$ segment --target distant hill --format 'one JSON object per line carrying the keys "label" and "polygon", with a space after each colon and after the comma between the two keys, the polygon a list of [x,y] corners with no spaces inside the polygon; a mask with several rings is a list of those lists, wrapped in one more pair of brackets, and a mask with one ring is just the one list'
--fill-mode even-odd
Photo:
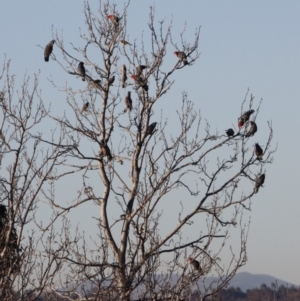
{"label": "distant hill", "polygon": [[[246,272],[241,272],[236,274],[230,282],[227,288],[232,287],[236,288],[240,288],[245,293],[249,290],[256,288],[260,288],[263,283],[268,287],[271,288],[273,283],[277,283],[278,289],[282,285],[290,287],[294,286],[295,287],[299,287],[296,285],[276,278],[272,276],[261,274],[253,274]],[[86,281],[76,288],[77,292],[82,292],[83,288],[86,290],[90,290],[93,285],[91,281]],[[172,275],[172,285],[175,285],[179,278],[179,275]],[[207,286],[214,281],[215,277],[208,277],[205,281]],[[204,286],[203,285],[200,280],[198,284],[200,288]],[[68,289],[72,289],[73,285],[69,283]],[[60,291],[63,291],[67,289],[61,288]]]}
{"label": "distant hill", "polygon": [[242,291],[246,292],[248,289],[259,288],[263,284],[268,285],[266,286],[271,287],[272,283],[276,283],[277,282],[278,287],[282,285],[286,286],[288,285],[289,287],[293,286],[297,287],[297,285],[278,279],[272,276],[261,274],[253,274],[246,272],[241,272],[236,274],[230,283],[229,287],[231,286],[236,288],[239,287]]}

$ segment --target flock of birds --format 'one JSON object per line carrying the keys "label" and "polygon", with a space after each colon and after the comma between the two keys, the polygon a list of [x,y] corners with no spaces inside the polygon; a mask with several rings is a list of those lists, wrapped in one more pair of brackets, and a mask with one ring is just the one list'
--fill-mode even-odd
{"label": "flock of birds", "polygon": [[[148,67],[145,65],[140,65],[136,67],[136,73],[130,76],[135,82],[138,88],[142,88],[146,92],[150,89],[143,77],[143,71]],[[112,160],[112,156],[106,140],[101,141],[99,156],[107,156],[108,160]],[[46,46],[44,50],[44,61],[48,62],[54,46],[56,40],[51,40]],[[76,74],[82,78],[82,82],[86,80],[86,72],[84,62],[79,62],[76,72]],[[132,91],[128,91],[124,101],[125,105],[124,114],[127,110],[131,111],[133,107],[132,105],[131,92]],[[174,53],[183,64],[186,65],[188,64],[187,56],[184,52],[176,51]],[[120,19],[117,15],[108,15],[107,18],[112,22],[116,29],[118,28]],[[127,74],[127,69],[124,64],[122,67],[122,88],[126,88]],[[157,122],[153,122],[148,126],[146,130],[145,137],[153,134],[156,126]],[[95,87],[101,87],[101,82],[98,78],[98,80],[91,80]],[[86,102],[81,109],[81,113],[87,111],[89,106],[89,102]],[[108,86],[112,85],[115,80],[115,76],[112,76],[108,82]],[[132,44],[122,39],[120,41],[124,46]]]}
{"label": "flock of birds", "polygon": [[[136,67],[136,74],[131,75],[131,77],[135,82],[137,86],[147,92],[149,88],[147,83],[142,77],[143,70],[148,67],[144,65],[140,65]],[[112,160],[112,156],[106,140],[101,142],[99,156],[107,156],[108,160]],[[250,110],[242,114],[242,115],[238,120],[238,126],[240,130],[249,120],[250,116],[255,112],[254,110]],[[44,58],[47,63],[54,47],[55,40],[51,40],[46,46],[44,52]],[[125,108],[124,112],[132,110],[132,106],[131,91],[128,91],[125,100]],[[250,121],[250,127],[244,137],[252,137],[257,131],[257,126],[254,121]],[[77,69],[77,73],[85,82],[86,72],[83,62],[79,62]],[[197,272],[202,272],[200,262],[189,256],[188,261]],[[177,57],[184,65],[188,65],[187,55],[181,51],[175,51],[174,53]],[[265,178],[265,174],[261,174],[256,180],[255,185],[255,192],[257,193],[260,187],[264,184]],[[255,153],[258,160],[262,160],[263,154],[263,150],[257,142],[255,145]],[[122,88],[126,88],[127,74],[127,69],[124,64],[122,67]],[[107,18],[114,24],[115,28],[118,28],[120,19],[117,15],[108,15]],[[153,134],[157,123],[155,122],[148,126],[145,136]],[[225,131],[229,138],[234,137],[235,131],[231,128]],[[88,109],[90,103],[86,102],[81,110],[81,114]],[[114,76],[108,80],[108,86],[112,85],[116,77]],[[120,41],[124,46],[132,44],[122,39]],[[93,84],[100,85],[100,80],[95,80]]]}
{"label": "flock of birds", "polygon": [[[241,116],[238,120],[238,126],[240,130],[247,122],[248,122],[250,117],[255,111],[253,110],[249,110],[241,115]],[[188,261],[191,265],[192,265],[193,269],[201,274],[203,272],[199,261],[189,256]],[[265,174],[263,173],[256,179],[255,184],[255,193],[257,193],[260,187],[264,184],[265,178]],[[251,126],[245,135],[245,137],[250,137],[254,135],[257,131],[257,126],[255,122],[254,121],[250,121]],[[263,154],[263,150],[257,142],[255,145],[255,153],[257,157],[258,160],[262,160]],[[233,129],[229,128],[226,132],[226,133],[229,138],[233,137],[235,133]]]}
{"label": "flock of birds", "polygon": [[[136,67],[136,74],[131,75],[131,78],[134,80],[138,87],[141,87],[144,91],[148,91],[149,87],[147,83],[142,76],[143,70],[148,67],[144,65],[140,65]],[[46,46],[44,52],[44,58],[47,63],[54,47],[55,40],[51,40]],[[84,62],[79,62],[77,69],[77,74],[81,77],[84,82],[86,77],[86,72]],[[175,51],[174,53],[183,64],[185,65],[189,64],[187,59],[187,55],[183,52],[179,51]],[[127,110],[132,111],[132,101],[130,92],[129,91],[125,99],[125,103],[126,107],[124,111],[126,112]],[[127,69],[124,64],[122,67],[122,88],[125,88],[127,79]],[[115,28],[118,28],[120,19],[117,15],[109,15],[106,17],[114,23]],[[115,75],[109,79],[108,86],[112,85],[115,79]],[[81,112],[86,111],[90,103],[86,103],[83,107]],[[120,41],[124,46],[132,44],[122,39]],[[100,80],[93,80],[93,84],[100,85]]]}
{"label": "flock of birds", "polygon": [[[238,126],[240,130],[249,120],[250,116],[256,111],[252,109],[242,114],[238,120]],[[250,137],[254,135],[257,131],[257,125],[254,121],[250,121],[250,127],[246,134],[245,133],[245,137]],[[255,193],[257,193],[260,187],[264,184],[265,178],[265,174],[263,173],[256,179],[255,186]],[[262,160],[263,156],[263,150],[260,145],[256,142],[254,151],[256,156],[258,160]],[[229,138],[233,137],[235,133],[233,129],[231,128],[227,130],[226,129],[226,133]]]}

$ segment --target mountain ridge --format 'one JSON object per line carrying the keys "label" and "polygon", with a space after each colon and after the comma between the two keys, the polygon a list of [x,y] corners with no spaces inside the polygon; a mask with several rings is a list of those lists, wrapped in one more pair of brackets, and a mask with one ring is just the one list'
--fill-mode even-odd
{"label": "mountain ridge", "polygon": [[[299,286],[284,280],[265,274],[252,274],[248,272],[238,272],[229,283],[226,288],[227,289],[231,287],[235,288],[239,288],[241,291],[245,293],[249,290],[257,288],[259,289],[264,283],[267,287],[272,288],[272,283],[274,283],[278,289],[281,285],[290,287],[294,286],[295,288]],[[86,281],[80,285],[75,290],[82,293],[83,286],[85,290],[90,290],[94,284],[90,281]],[[204,283],[200,279],[198,283],[198,287],[203,288],[203,283],[207,286],[211,283],[215,282],[219,278],[213,277],[209,277],[204,280]],[[172,285],[176,284],[180,276],[178,275],[173,275],[171,279]],[[68,288],[60,288],[60,291],[64,291],[75,287],[71,284],[69,284]]]}
{"label": "mountain ridge", "polygon": [[264,284],[269,287],[272,287],[272,283],[273,283],[279,287],[282,285],[291,287],[292,286],[298,287],[294,284],[287,281],[282,280],[272,276],[264,274],[252,274],[248,272],[238,272],[233,278],[230,282],[228,286],[229,287],[233,287],[237,288],[238,287],[244,292],[245,292],[250,289],[259,288],[263,284]]}

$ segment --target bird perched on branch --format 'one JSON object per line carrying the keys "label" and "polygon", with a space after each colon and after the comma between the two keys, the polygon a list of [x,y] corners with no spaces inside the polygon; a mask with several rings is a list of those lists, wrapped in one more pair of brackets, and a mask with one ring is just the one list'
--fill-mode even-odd
{"label": "bird perched on branch", "polygon": [[251,121],[251,123],[250,121],[251,125],[248,131],[245,136],[248,137],[253,136],[257,131],[257,126],[255,122]]}
{"label": "bird perched on branch", "polygon": [[116,76],[114,76],[110,78],[108,82],[108,86],[112,85],[114,83],[115,77]]}
{"label": "bird perched on branch", "polygon": [[110,149],[107,144],[105,140],[105,143],[100,143],[100,147],[99,154],[100,157],[104,157],[107,156],[109,161],[113,160],[112,159],[112,157]]}
{"label": "bird perched on branch", "polygon": [[258,159],[258,160],[262,160],[263,155],[263,151],[259,144],[257,142],[255,145],[255,153]]}
{"label": "bird perched on branch", "polygon": [[149,125],[146,132],[146,137],[148,135],[152,135],[155,129],[157,122],[153,122],[153,123]]}
{"label": "bird perched on branch", "polygon": [[82,77],[82,81],[85,81],[85,69],[83,61],[82,63],[81,61],[78,65],[77,69],[77,73]]}
{"label": "bird perched on branch", "polygon": [[148,67],[144,65],[140,65],[136,67],[136,75],[139,76],[142,74],[143,70],[147,68]]}
{"label": "bird perched on branch", "polygon": [[130,112],[132,109],[132,104],[131,93],[129,90],[128,93],[126,97],[125,98],[125,103],[126,107],[124,111],[125,112],[126,112],[128,108]]}
{"label": "bird perched on branch", "polygon": [[235,132],[234,131],[231,127],[230,129],[226,130],[226,133],[228,137],[233,137]]}
{"label": "bird perched on branch", "polygon": [[127,69],[125,65],[123,65],[122,68],[122,74],[123,72],[122,77],[122,88],[125,88],[125,83],[127,79]]}
{"label": "bird perched on branch", "polygon": [[247,122],[249,119],[251,115],[252,114],[256,111],[252,109],[253,110],[248,110],[250,111],[245,112],[241,115],[239,119],[241,119],[245,121],[243,122]]}
{"label": "bird perched on branch", "polygon": [[260,187],[264,184],[265,178],[265,174],[261,174],[256,180],[255,185],[255,193],[258,193]]}
{"label": "bird perched on branch", "polygon": [[0,140],[2,140],[5,144],[6,142],[5,137],[1,129],[0,130]]}
{"label": "bird perched on branch", "polygon": [[112,21],[115,27],[118,27],[119,23],[120,20],[118,16],[114,15],[108,15],[107,18],[111,20],[109,21]]}
{"label": "bird perched on branch", "polygon": [[102,80],[98,79],[96,80],[91,80],[90,83],[89,83],[92,88],[98,89],[102,90],[101,81]]}
{"label": "bird perched on branch", "polygon": [[81,112],[81,114],[88,109],[89,106],[89,102],[86,102],[83,106]]}
{"label": "bird perched on branch", "polygon": [[184,52],[176,51],[173,53],[178,57],[180,61],[184,63],[184,65],[187,65],[188,63],[186,54]]}
{"label": "bird perched on branch", "polygon": [[202,271],[199,261],[198,261],[191,257],[189,257],[188,260],[188,262],[192,265],[194,270],[197,271],[202,272]]}
{"label": "bird perched on branch", "polygon": [[256,111],[254,110],[250,110],[246,112],[245,112],[239,117],[238,121],[238,125],[239,129],[243,127],[244,125],[249,119],[251,115],[252,114]]}
{"label": "bird perched on branch", "polygon": [[49,42],[46,46],[44,52],[44,58],[47,63],[49,60],[49,58],[53,50],[53,46],[55,42],[55,40],[53,40]]}
{"label": "bird perched on branch", "polygon": [[146,91],[148,91],[149,87],[148,86],[141,77],[136,75],[132,75],[131,77],[134,81],[135,79],[136,84],[140,85],[138,86],[141,87]]}
{"label": "bird perched on branch", "polygon": [[243,126],[244,126],[245,122],[243,119],[239,119],[238,122],[238,126],[240,130]]}
{"label": "bird perched on branch", "polygon": [[120,44],[121,42],[124,46],[129,45],[133,45],[131,44],[130,43],[123,39],[121,41],[120,39]]}

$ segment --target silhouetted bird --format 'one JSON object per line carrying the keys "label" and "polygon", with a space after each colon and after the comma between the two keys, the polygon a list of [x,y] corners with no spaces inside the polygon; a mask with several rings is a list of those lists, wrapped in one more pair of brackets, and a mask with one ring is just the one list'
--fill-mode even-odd
{"label": "silhouetted bird", "polygon": [[153,123],[149,125],[146,132],[146,137],[148,135],[152,135],[155,129],[157,122],[153,122]]}
{"label": "silhouetted bird", "polygon": [[122,88],[125,88],[125,83],[127,79],[127,69],[125,65],[123,65],[122,68],[122,73],[123,71],[122,78]]}
{"label": "silhouetted bird", "polygon": [[248,121],[251,115],[252,114],[256,111],[254,110],[250,110],[248,111],[243,113],[238,120],[238,125],[239,129],[243,127],[246,122]]}
{"label": "silhouetted bird", "polygon": [[244,126],[245,122],[243,119],[239,119],[238,122],[238,126],[240,130],[243,126]]}
{"label": "silhouetted bird", "polygon": [[133,45],[131,44],[130,43],[123,39],[121,41],[120,39],[120,44],[121,42],[124,46],[129,45]]}
{"label": "silhouetted bird", "polygon": [[77,69],[77,73],[82,77],[82,81],[85,81],[85,69],[83,61],[82,63],[81,61],[78,65]]}
{"label": "silhouetted bird", "polygon": [[255,187],[255,193],[257,193],[260,187],[264,184],[265,178],[265,174],[261,174],[256,180]]}
{"label": "silhouetted bird", "polygon": [[119,20],[120,20],[118,16],[114,15],[108,15],[107,18],[111,20],[109,21],[112,21],[115,27],[116,28],[117,28],[119,24]]}
{"label": "silhouetted bird", "polygon": [[108,82],[108,86],[112,85],[114,83],[115,77],[116,76],[114,76],[110,78]]}
{"label": "silhouetted bird", "polygon": [[5,137],[1,129],[0,130],[0,140],[2,140],[5,144],[6,142]]}
{"label": "silhouetted bird", "polygon": [[258,160],[262,160],[263,155],[263,151],[259,144],[257,142],[255,145],[255,153],[258,159]]}
{"label": "silhouetted bird", "polygon": [[95,80],[91,80],[90,83],[89,83],[92,88],[99,89],[101,90],[102,89],[101,84],[101,80],[99,79]]}
{"label": "silhouetted bird", "polygon": [[148,86],[141,77],[136,75],[132,75],[131,78],[135,80],[136,84],[140,87],[141,87],[146,91],[148,91],[149,87]]}
{"label": "silhouetted bird", "polygon": [[89,102],[86,102],[82,108],[81,113],[82,113],[87,110],[89,106]]}
{"label": "silhouetted bird", "polygon": [[257,131],[257,126],[255,122],[251,121],[251,123],[250,121],[251,125],[246,135],[244,136],[248,137],[253,136]]}
{"label": "silhouetted bird", "polygon": [[108,144],[105,144],[101,143],[100,146],[99,157],[100,155],[102,157],[107,156],[109,161],[113,160],[112,159],[112,157],[109,147],[106,145]]}
{"label": "silhouetted bird", "polygon": [[53,46],[55,42],[55,40],[53,40],[49,42],[46,46],[44,52],[44,58],[47,63],[49,60],[49,58],[53,50]]}
{"label": "silhouetted bird", "polygon": [[136,67],[136,75],[139,76],[142,74],[143,70],[147,68],[148,67],[144,65],[140,65]]}
{"label": "silhouetted bird", "polygon": [[188,258],[189,263],[193,266],[193,269],[200,272],[202,271],[199,261],[196,260],[191,257]]}
{"label": "silhouetted bird", "polygon": [[179,59],[181,61],[185,64],[183,65],[187,65],[188,63],[186,54],[183,52],[175,51],[174,53]]}
{"label": "silhouetted bird", "polygon": [[228,137],[230,137],[234,136],[234,132],[235,133],[233,129],[231,128],[227,130],[226,129],[226,133]]}
{"label": "silhouetted bird", "polygon": [[128,93],[126,97],[125,98],[125,103],[126,107],[124,111],[125,112],[126,112],[128,108],[130,112],[132,109],[132,104],[131,93],[129,90]]}
{"label": "silhouetted bird", "polygon": [[253,110],[250,110],[246,112],[243,113],[239,119],[243,119],[245,123],[246,122],[249,120],[249,119],[251,115],[252,114],[256,111],[252,109]]}

